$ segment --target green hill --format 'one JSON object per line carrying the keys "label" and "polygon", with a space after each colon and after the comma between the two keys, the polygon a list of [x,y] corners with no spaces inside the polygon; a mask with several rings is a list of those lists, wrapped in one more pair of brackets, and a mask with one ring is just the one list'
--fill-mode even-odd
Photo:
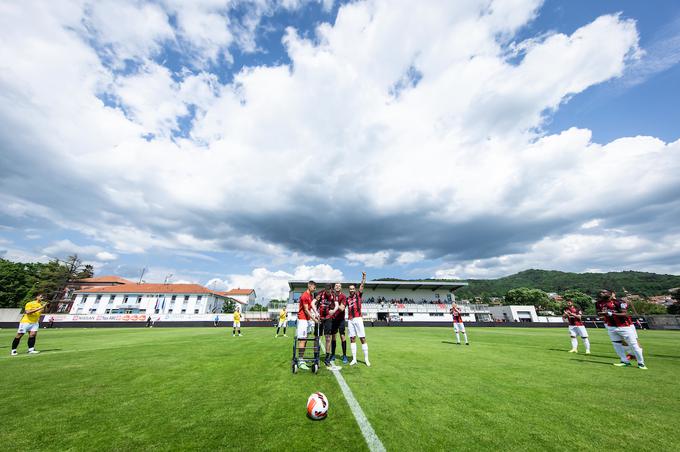
{"label": "green hill", "polygon": [[467,279],[469,286],[456,291],[457,298],[464,299],[487,296],[494,297],[504,296],[508,290],[521,287],[534,288],[549,292],[562,293],[567,290],[574,289],[595,296],[600,289],[607,288],[622,294],[624,288],[631,293],[644,296],[663,295],[668,294],[668,289],[675,287],[680,287],[680,276],[632,271],[600,273],[574,273],[557,271],[530,269],[508,276],[496,279]]}

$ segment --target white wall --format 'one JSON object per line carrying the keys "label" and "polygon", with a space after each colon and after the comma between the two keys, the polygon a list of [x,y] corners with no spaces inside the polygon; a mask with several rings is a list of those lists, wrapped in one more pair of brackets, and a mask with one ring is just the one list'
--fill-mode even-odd
{"label": "white wall", "polygon": [[537,318],[538,322],[543,323],[566,323],[562,317],[554,316],[538,316]]}
{"label": "white wall", "polygon": [[17,308],[2,308],[0,311],[0,322],[19,322],[22,316],[21,309]]}
{"label": "white wall", "polygon": [[256,296],[255,292],[250,293],[252,294],[246,295],[229,295],[229,297],[234,299],[249,306],[253,306],[256,302]]}
{"label": "white wall", "polygon": [[534,306],[522,306],[513,305],[509,306],[491,306],[488,308],[495,320],[515,322],[520,321],[522,316],[521,313],[528,313],[531,322],[538,322],[538,318]]}
{"label": "white wall", "polygon": [[[417,321],[445,322],[452,323],[453,319],[449,312],[450,304],[445,304],[443,308],[436,304],[404,304],[404,308],[399,308],[395,305],[386,304],[382,306],[378,303],[364,303],[362,306],[362,316],[367,322],[371,319],[377,319],[379,313],[386,313],[390,316],[399,316],[404,322]],[[488,310],[476,311],[471,308],[476,306],[464,305],[459,305],[464,322],[472,322],[476,321],[478,315],[485,314],[488,316]],[[299,307],[298,303],[289,303],[287,307],[290,320],[296,320]]]}

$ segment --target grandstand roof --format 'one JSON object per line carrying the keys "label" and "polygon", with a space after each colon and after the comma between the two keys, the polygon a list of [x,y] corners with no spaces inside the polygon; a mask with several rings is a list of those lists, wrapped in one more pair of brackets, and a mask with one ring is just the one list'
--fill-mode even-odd
{"label": "grandstand roof", "polygon": [[[426,290],[436,291],[437,290],[446,290],[452,292],[460,288],[469,285],[465,282],[425,281],[390,280],[388,281],[366,281],[365,288],[370,290],[385,289],[398,290],[396,289]],[[298,289],[305,290],[307,287],[307,280],[288,280],[290,290],[294,290]],[[314,280],[319,285],[330,284],[340,282],[345,289],[349,284],[359,285],[361,281],[342,281]]]}

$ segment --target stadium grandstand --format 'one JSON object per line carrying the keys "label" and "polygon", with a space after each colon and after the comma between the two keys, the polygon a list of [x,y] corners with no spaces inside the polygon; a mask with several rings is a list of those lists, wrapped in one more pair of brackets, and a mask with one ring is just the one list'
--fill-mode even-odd
{"label": "stadium grandstand", "polygon": [[[452,318],[449,312],[452,303],[456,302],[455,291],[468,285],[464,282],[418,281],[392,280],[388,281],[366,281],[363,296],[363,316],[366,321],[411,322],[451,322]],[[473,304],[464,301],[458,303],[465,321],[472,322],[488,322],[493,320],[487,305]],[[293,319],[298,310],[298,300],[300,296],[307,288],[307,280],[289,280],[288,310]],[[317,290],[325,289],[329,284],[340,282],[346,294],[349,284],[359,285],[358,281],[317,281]]]}

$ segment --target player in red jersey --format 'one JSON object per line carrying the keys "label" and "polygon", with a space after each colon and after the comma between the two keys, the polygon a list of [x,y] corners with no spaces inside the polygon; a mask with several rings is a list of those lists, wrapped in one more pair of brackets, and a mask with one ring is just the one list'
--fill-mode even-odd
{"label": "player in red jersey", "polygon": [[605,322],[609,335],[611,341],[617,354],[620,358],[620,363],[615,363],[614,366],[624,367],[631,366],[630,361],[626,355],[623,344],[624,342],[631,346],[637,358],[638,364],[638,368],[646,370],[642,350],[637,342],[637,335],[633,325],[632,320],[627,311],[628,307],[627,303],[623,300],[618,300],[613,292],[606,290],[600,291],[596,305],[597,312]]}
{"label": "player in red jersey", "polygon": [[361,310],[362,298],[366,277],[366,273],[362,271],[362,279],[358,292],[353,284],[349,286],[349,295],[347,298],[347,307],[348,325],[352,358],[350,365],[354,365],[357,363],[356,356],[356,337],[358,336],[362,344],[362,348],[366,365],[369,367],[371,366],[368,355],[368,346],[365,337],[365,332]]}
{"label": "player in red jersey", "polygon": [[313,292],[316,287],[316,283],[313,281],[309,281],[307,289],[301,296],[299,300],[299,307],[297,323],[297,329],[296,333],[298,341],[299,359],[299,369],[308,370],[308,367],[302,359],[305,351],[309,322],[318,322],[313,296]]}
{"label": "player in red jersey", "polygon": [[336,343],[336,336],[339,334],[343,353],[342,358],[343,364],[348,364],[349,361],[346,354],[346,346],[345,327],[346,323],[345,318],[345,313],[347,301],[346,297],[342,292],[342,283],[334,283],[334,289],[330,295],[338,308],[333,318],[332,329],[331,333],[332,337],[331,356],[331,361],[335,361]]}
{"label": "player in red jersey", "polygon": [[458,346],[461,344],[460,339],[460,332],[462,332],[465,340],[465,345],[469,345],[468,339],[463,321],[462,314],[457,304],[453,303],[450,311],[453,319],[453,326],[455,333]]}
{"label": "player in red jersey", "polygon": [[327,367],[331,367],[331,345],[333,332],[333,322],[336,314],[340,308],[333,294],[333,286],[329,285],[327,289],[319,294],[318,310],[320,319],[320,333],[325,336],[325,345],[326,355],[324,363]]}
{"label": "player in red jersey", "polygon": [[581,337],[585,347],[585,353],[590,355],[590,344],[587,332],[582,320],[582,311],[573,305],[573,300],[567,300],[567,305],[563,313],[563,319],[567,321],[569,326],[568,327],[571,340],[571,347],[570,353],[577,353],[578,344],[577,335]]}

